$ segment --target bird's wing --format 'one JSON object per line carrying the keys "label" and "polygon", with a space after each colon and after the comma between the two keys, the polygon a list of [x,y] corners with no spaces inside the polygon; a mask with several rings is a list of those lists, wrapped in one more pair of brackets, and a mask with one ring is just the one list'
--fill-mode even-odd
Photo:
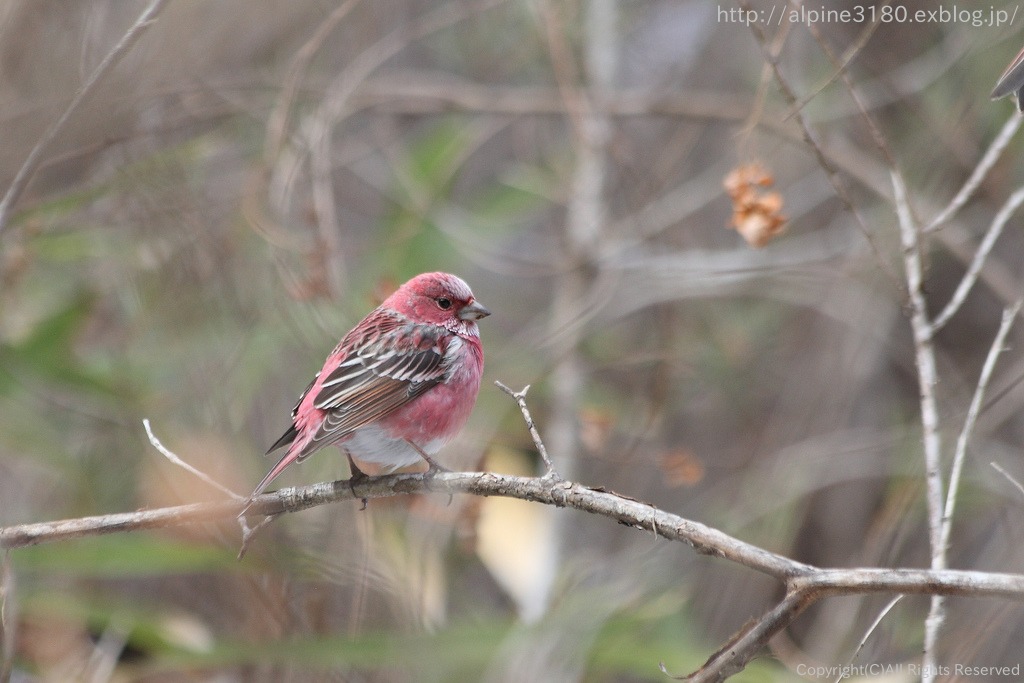
{"label": "bird's wing", "polygon": [[451,333],[432,325],[416,325],[408,323],[355,339],[341,362],[322,379],[313,400],[313,407],[326,412],[325,418],[307,448],[309,452],[352,431],[381,419],[442,381],[447,371],[442,337]]}
{"label": "bird's wing", "polygon": [[1018,109],[1024,109],[1024,102],[1021,101],[1021,96],[1024,91],[1024,50],[1022,50],[1007,67],[998,80],[990,96],[993,99],[998,99],[1012,93],[1016,93],[1018,100]]}

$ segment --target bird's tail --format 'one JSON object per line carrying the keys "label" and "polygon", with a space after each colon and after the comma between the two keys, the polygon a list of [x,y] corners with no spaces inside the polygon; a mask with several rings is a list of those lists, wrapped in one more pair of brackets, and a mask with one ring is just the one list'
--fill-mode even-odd
{"label": "bird's tail", "polygon": [[246,504],[238,516],[241,517],[245,516],[252,504],[254,498],[261,494],[277,476],[292,463],[299,459],[302,453],[302,448],[297,448],[293,445],[270,471],[266,475],[256,487],[248,498]]}

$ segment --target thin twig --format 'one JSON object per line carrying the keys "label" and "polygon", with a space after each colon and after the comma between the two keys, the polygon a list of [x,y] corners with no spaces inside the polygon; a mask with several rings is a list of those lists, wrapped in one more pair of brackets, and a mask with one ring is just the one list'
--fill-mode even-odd
{"label": "thin twig", "polygon": [[[888,614],[905,596],[904,594],[899,594],[892,599],[880,612],[864,634],[849,661],[850,665],[854,662],[864,647],[867,641],[883,620]],[[841,683],[843,679],[847,677],[844,672],[840,672],[834,683]]]}
{"label": "thin twig", "polygon": [[895,157],[886,139],[878,125],[870,114],[868,106],[863,100],[859,90],[855,87],[843,62],[835,53],[816,22],[808,22],[807,28],[835,69],[838,77],[842,80],[850,97],[854,102],[877,148],[884,158],[891,172],[897,172],[898,170]]}
{"label": "thin twig", "polygon": [[119,618],[114,617],[104,629],[94,646],[85,669],[89,672],[89,676],[78,679],[98,683],[112,680],[114,671],[128,641],[128,634],[131,630],[130,626],[124,622],[124,617]]}
{"label": "thin twig", "polygon": [[13,672],[14,651],[16,639],[16,618],[14,604],[14,576],[10,550],[5,550],[3,554],[2,566],[0,566],[0,683],[9,683]]}
{"label": "thin twig", "polygon": [[1024,117],[1015,111],[1004,125],[1000,132],[993,141],[960,190],[943,210],[933,218],[923,230],[925,234],[939,229],[959,211],[975,192],[1021,125],[1024,121]]}
{"label": "thin twig", "polygon": [[243,559],[257,533],[274,521],[280,514],[267,515],[253,527],[249,527],[245,513],[245,509],[237,517],[240,526],[242,530],[242,539],[236,559],[240,561]]}
{"label": "thin twig", "polygon": [[[845,73],[852,62],[860,53],[882,23],[877,15],[871,24],[864,28],[840,59],[833,60],[834,72],[818,86],[814,88],[797,103],[797,104],[782,120],[788,120],[799,110],[804,108],[808,103],[816,97]],[[892,0],[885,0],[878,6],[881,8],[889,5]],[[821,40],[820,36],[815,35],[816,39]]]}
{"label": "thin twig", "polygon": [[135,22],[94,70],[87,80],[78,90],[60,117],[46,129],[23,163],[0,204],[0,235],[8,225],[14,206],[32,179],[47,149],[82,104],[96,91],[99,84],[107,77],[143,34],[154,22],[168,0],[154,0],[146,8]]}
{"label": "thin twig", "polygon": [[962,429],[958,439],[949,478],[942,527],[941,541],[944,551],[948,551],[949,540],[959,485],[967,448],[984,401],[984,396],[997,360],[1004,347],[1005,340],[1024,302],[1022,300],[1003,312],[1001,323],[987,355]]}
{"label": "thin twig", "polygon": [[[767,41],[763,30],[757,22],[751,22],[750,28],[761,45],[766,59],[773,71],[777,83],[789,106],[795,113],[796,120],[799,125],[804,141],[811,149],[819,166],[823,169],[830,184],[846,210],[852,215],[858,228],[865,239],[881,270],[897,289],[901,289],[899,279],[873,237],[865,219],[857,209],[838,170],[825,153],[802,109],[797,108],[798,100],[795,92],[781,70],[778,59],[770,54],[767,49]],[[741,4],[746,9],[750,9],[746,3]]]}
{"label": "thin twig", "polygon": [[520,409],[529,432],[536,448],[546,467],[545,477],[549,477],[560,478],[553,465],[527,406],[525,401],[525,397],[531,385],[525,386],[520,392],[516,392],[500,381],[495,381],[495,385],[504,392],[511,396],[516,402]]}
{"label": "thin twig", "polygon": [[937,315],[932,323],[932,329],[933,333],[941,329],[960,308],[977,279],[987,257],[1009,220],[1024,201],[1024,186],[1013,193],[1004,203],[994,218],[986,234],[979,245],[967,270],[954,293],[942,311]]}
{"label": "thin twig", "polygon": [[143,424],[151,444],[172,463],[186,470],[208,484],[227,494],[237,500],[242,500],[246,498],[238,494],[216,481],[208,475],[187,463],[163,445],[152,431],[149,419],[144,417]]}
{"label": "thin twig", "polygon": [[1000,473],[1024,496],[1024,485],[1014,477],[1006,470],[996,462],[991,462],[990,465]]}

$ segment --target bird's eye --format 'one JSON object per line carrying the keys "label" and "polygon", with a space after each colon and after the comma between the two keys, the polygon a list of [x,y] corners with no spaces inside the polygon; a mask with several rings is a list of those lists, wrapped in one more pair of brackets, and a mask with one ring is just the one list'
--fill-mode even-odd
{"label": "bird's eye", "polygon": [[449,298],[441,297],[435,300],[437,304],[442,310],[446,310],[450,309],[452,305],[452,302]]}

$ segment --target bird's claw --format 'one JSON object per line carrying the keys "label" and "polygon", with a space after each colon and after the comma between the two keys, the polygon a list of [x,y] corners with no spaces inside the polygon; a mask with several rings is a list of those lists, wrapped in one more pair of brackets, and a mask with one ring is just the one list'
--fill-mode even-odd
{"label": "bird's claw", "polygon": [[[350,489],[354,497],[359,497],[355,489],[356,485],[364,483],[370,479],[355,463],[350,454],[346,453],[350,467],[350,476],[348,480]],[[361,501],[362,503],[360,511],[366,510],[368,503],[368,499],[362,496]]]}

